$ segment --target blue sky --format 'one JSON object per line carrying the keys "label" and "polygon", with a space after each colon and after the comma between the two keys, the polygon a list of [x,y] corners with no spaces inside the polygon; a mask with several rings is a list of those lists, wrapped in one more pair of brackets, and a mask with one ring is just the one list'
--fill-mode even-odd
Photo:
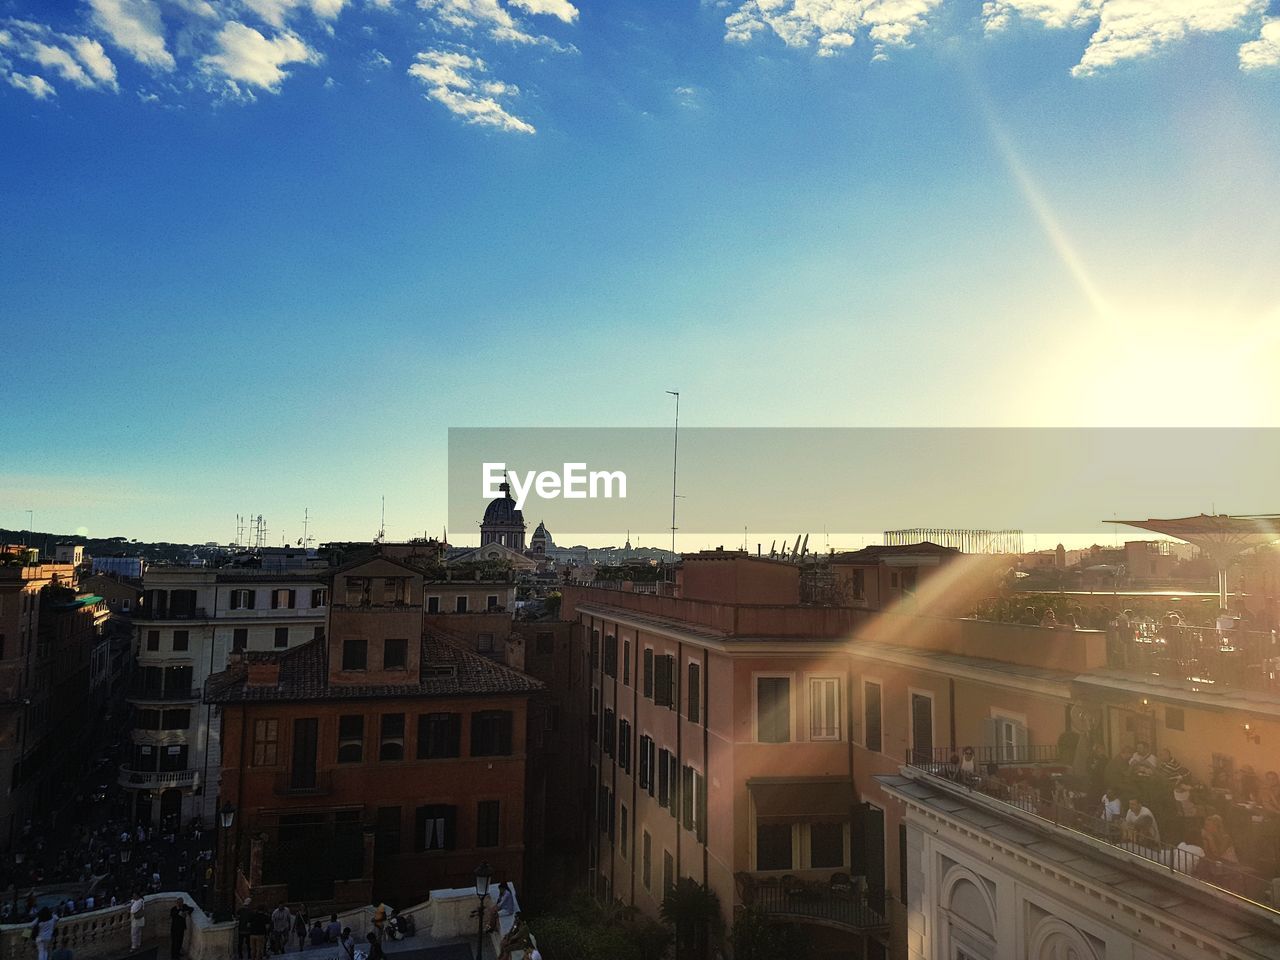
{"label": "blue sky", "polygon": [[0,173],[5,188],[0,250],[0,331],[12,400],[0,427],[0,523],[94,534],[227,540],[237,513],[264,513],[277,533],[297,537],[306,506],[322,539],[371,535],[385,493],[388,534],[403,538],[444,524],[445,437],[448,426],[664,424],[671,414],[666,389],[681,388],[683,422],[700,425],[1276,425],[1280,228],[1280,10],[1262,0],[732,0],[523,0],[98,0],[0,4]]}

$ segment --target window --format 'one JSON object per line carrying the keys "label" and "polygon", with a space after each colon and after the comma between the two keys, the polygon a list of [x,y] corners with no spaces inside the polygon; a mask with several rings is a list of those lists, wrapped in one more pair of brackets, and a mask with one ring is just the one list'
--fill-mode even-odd
{"label": "window", "polygon": [[253,766],[272,766],[278,764],[278,721],[274,719],[254,721]]}
{"label": "window", "polygon": [[433,713],[419,716],[417,752],[417,759],[440,759],[460,756],[461,715],[456,713]]}
{"label": "window", "polygon": [[756,721],[757,725],[757,741],[764,743],[785,743],[790,741],[790,677],[757,677]]}
{"label": "window", "polygon": [[167,710],[162,712],[161,719],[161,729],[168,730],[186,730],[190,725],[190,709],[183,709],[181,710]]}
{"label": "window", "polygon": [[598,737],[599,728],[600,692],[598,688],[593,687],[591,693],[591,704],[589,722],[589,736],[591,740],[595,741]]}
{"label": "window", "polygon": [[793,865],[792,836],[792,827],[790,823],[758,822],[756,832],[756,870],[790,870]]}
{"label": "window", "polygon": [[427,613],[436,614],[440,612],[440,596],[430,596],[427,601]]}
{"label": "window", "polygon": [[363,639],[348,639],[343,642],[343,651],[342,670],[365,670],[367,666],[367,641]]}
{"label": "window", "polygon": [[607,635],[605,638],[604,657],[604,671],[607,676],[614,678],[617,676],[617,656],[618,648],[616,635]]}
{"label": "window", "polygon": [[158,651],[160,640],[160,630],[148,630],[146,637],[146,651]]}
{"label": "window", "polygon": [[646,889],[651,889],[651,858],[652,842],[650,833],[646,829],[642,834],[642,878],[643,884]]}
{"label": "window", "polygon": [[615,715],[613,710],[609,708],[605,708],[603,715],[602,730],[602,749],[605,754],[613,756],[615,752],[615,738],[616,734],[615,725]]}
{"label": "window", "polygon": [[233,642],[232,646],[233,652],[242,652],[247,649],[248,637],[248,628],[235,628],[233,631]]}
{"label": "window", "polygon": [[618,736],[617,755],[618,765],[625,771],[629,773],[631,769],[631,723],[625,719],[618,719]]}
{"label": "window", "polygon": [[477,635],[477,648],[478,652],[488,654],[494,652],[494,634],[490,632],[484,632]]}
{"label": "window", "polygon": [[363,747],[363,735],[364,717],[359,715],[348,715],[339,717],[339,725],[337,763],[358,763],[362,761]]}
{"label": "window", "polygon": [[868,750],[881,751],[882,745],[881,687],[878,682],[864,681],[864,745]]}
{"label": "window", "polygon": [[383,668],[388,670],[393,669],[405,669],[407,665],[407,639],[385,639],[383,647]]}
{"label": "window", "polygon": [[465,595],[460,595],[456,597],[455,604],[455,613],[466,613],[468,608],[468,597]]}
{"label": "window", "polygon": [[294,609],[296,606],[296,591],[292,589],[282,589],[271,590],[271,605],[273,609]]}
{"label": "window", "polygon": [[623,655],[622,676],[623,684],[629,687],[631,680],[631,644],[629,640],[623,640]]}
{"label": "window", "polygon": [[700,664],[696,662],[689,662],[687,670],[688,674],[687,691],[687,717],[689,721],[696,723],[700,722],[701,695]]}
{"label": "window", "polygon": [[598,789],[597,806],[597,824],[600,831],[606,833],[611,841],[615,838],[615,799],[609,788],[605,784],[600,784]]}
{"label": "window", "polygon": [[161,729],[161,710],[141,708],[135,711],[134,728],[141,730],[157,730]]}
{"label": "window", "polygon": [[187,769],[188,747],[185,743],[180,745],[166,745],[163,749],[159,759],[159,772],[170,772],[181,771]]}
{"label": "window", "polygon": [[1029,740],[1026,725],[1019,720],[1003,716],[996,716],[985,720],[985,738],[988,745],[993,747],[998,762],[1016,763],[1026,760],[1027,746]]}
{"label": "window", "polygon": [[660,806],[665,807],[670,803],[672,796],[670,777],[669,752],[663,747],[658,753],[658,759],[657,778],[658,782],[657,789],[658,802]]}
{"label": "window", "polygon": [[834,869],[844,866],[844,825],[839,822],[809,824],[809,866],[813,869]]}
{"label": "window", "polygon": [[654,699],[655,704],[675,708],[675,658],[670,655],[663,655],[655,658]]}
{"label": "window", "polygon": [[691,831],[695,828],[696,790],[696,774],[692,767],[686,766],[682,768],[682,820],[684,828]]}
{"label": "window", "polygon": [[654,654],[652,648],[645,648],[643,655],[643,671],[642,690],[644,697],[652,699],[654,692]]}
{"label": "window", "polygon": [[554,654],[554,633],[545,632],[538,632],[535,637],[535,654],[539,656],[546,656]]}
{"label": "window", "polygon": [[[310,605],[311,608],[320,608],[328,605],[328,592],[326,588],[315,588],[311,590]],[[398,808],[385,808],[388,809],[396,809],[398,818]],[[398,829],[397,831],[397,848],[398,846]]]}
{"label": "window", "polygon": [[404,759],[404,743],[405,717],[403,713],[385,714],[381,716],[379,757],[379,761],[398,761]]}
{"label": "window", "polygon": [[472,714],[471,756],[481,756],[512,755],[512,714],[508,711],[483,711]]}
{"label": "window", "polygon": [[415,812],[415,851],[419,852],[431,850],[454,850],[456,829],[456,806],[434,804],[418,807]]}
{"label": "window", "polygon": [[496,610],[499,606],[499,599],[498,595],[487,595],[486,600],[486,609],[490,611]]}
{"label": "window", "polygon": [[274,630],[274,648],[287,648],[289,643],[289,627],[276,627]]}
{"label": "window", "polygon": [[663,879],[663,886],[664,894],[669,893],[674,889],[675,879],[674,859],[670,851],[664,850]]}
{"label": "window", "polygon": [[352,606],[369,606],[369,579],[361,577],[346,577],[346,604]]}
{"label": "window", "polygon": [[933,705],[932,696],[913,692],[910,697],[911,723],[911,745],[914,757],[921,762],[930,762],[933,758]]}
{"label": "window", "polygon": [[900,576],[898,572],[890,572],[890,586],[895,589],[899,587],[900,580]]}
{"label": "window", "polygon": [[809,736],[810,740],[837,740],[841,739],[839,695],[840,683],[839,678],[810,678],[809,685],[810,731]]}
{"label": "window", "polygon": [[313,640],[324,640],[325,630],[323,625],[318,625],[313,628]]}
{"label": "window", "polygon": [[405,601],[406,578],[383,578],[382,602],[386,604],[399,605]]}
{"label": "window", "polygon": [[256,596],[256,591],[249,589],[235,589],[230,592],[230,609],[234,610],[239,609],[254,609]]}
{"label": "window", "polygon": [[487,800],[477,802],[476,847],[496,847],[500,845],[500,801],[494,800]]}
{"label": "window", "polygon": [[600,637],[599,632],[593,630],[590,643],[590,667],[593,672],[600,667]]}
{"label": "window", "polygon": [[292,759],[289,774],[289,784],[292,789],[303,790],[311,790],[317,786],[317,764],[318,718],[298,718],[294,720],[292,734]]}
{"label": "window", "polygon": [[639,785],[640,789],[645,790],[652,796],[654,791],[653,765],[654,761],[653,753],[654,747],[653,740],[646,735],[642,734],[639,739],[639,750],[638,765]]}
{"label": "window", "polygon": [[398,855],[401,847],[401,807],[377,807],[375,823],[375,857],[381,859]]}
{"label": "window", "polygon": [[621,856],[625,858],[628,852],[628,838],[629,820],[628,809],[625,804],[620,804],[620,818],[619,847]]}

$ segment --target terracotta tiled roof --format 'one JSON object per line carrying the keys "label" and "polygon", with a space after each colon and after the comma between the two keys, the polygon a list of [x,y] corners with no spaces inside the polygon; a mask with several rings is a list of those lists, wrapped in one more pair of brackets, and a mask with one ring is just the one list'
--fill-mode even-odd
{"label": "terracotta tiled roof", "polygon": [[[246,654],[245,659],[208,678],[205,689],[205,702],[217,703],[335,699],[343,700],[398,697],[456,697],[536,693],[544,687],[541,681],[475,653],[445,638],[431,635],[422,641],[421,667],[418,682],[401,684],[329,684],[324,640],[313,640],[285,652],[255,652]],[[249,663],[273,663],[280,664],[279,681],[276,686],[249,686],[246,682]]]}

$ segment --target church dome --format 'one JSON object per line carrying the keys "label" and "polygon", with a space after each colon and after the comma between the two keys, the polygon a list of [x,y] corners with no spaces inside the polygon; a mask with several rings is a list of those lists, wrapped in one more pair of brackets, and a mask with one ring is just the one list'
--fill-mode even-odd
{"label": "church dome", "polygon": [[531,539],[536,540],[544,540],[549,543],[553,541],[550,534],[543,522],[539,522],[539,523],[533,534]]}
{"label": "church dome", "polygon": [[481,526],[525,525],[521,510],[516,509],[515,502],[505,489],[506,485],[502,484],[504,491],[503,495],[491,501],[487,506]]}

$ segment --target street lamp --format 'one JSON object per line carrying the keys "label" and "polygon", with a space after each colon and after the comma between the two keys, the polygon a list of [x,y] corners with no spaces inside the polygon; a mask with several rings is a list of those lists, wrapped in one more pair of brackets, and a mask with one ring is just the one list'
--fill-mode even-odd
{"label": "street lamp", "polygon": [[218,870],[219,876],[216,915],[225,916],[233,911],[234,889],[234,874],[230,865],[232,827],[234,823],[237,811],[234,805],[229,800],[224,803],[219,812],[219,819],[222,829],[220,836],[220,850],[218,860]]}
{"label": "street lamp", "polygon": [[477,913],[478,921],[477,949],[476,960],[482,960],[483,954],[484,912],[484,902],[488,892],[493,872],[488,862],[484,861],[475,869],[475,884],[478,901]]}

